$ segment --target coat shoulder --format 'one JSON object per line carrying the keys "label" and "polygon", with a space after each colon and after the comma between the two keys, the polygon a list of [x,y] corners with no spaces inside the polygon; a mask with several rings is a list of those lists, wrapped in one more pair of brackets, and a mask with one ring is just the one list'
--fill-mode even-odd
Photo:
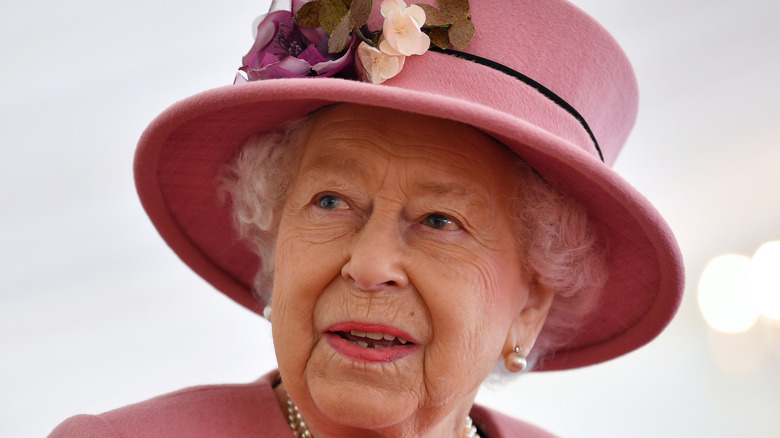
{"label": "coat shoulder", "polygon": [[98,415],[78,415],[67,420],[57,427],[49,437],[54,438],[84,437],[89,438],[129,438],[186,437],[191,438],[220,436],[243,437],[283,436],[289,429],[276,401],[271,384],[273,376],[268,374],[256,382],[248,384],[197,386],[167,394]]}
{"label": "coat shoulder", "polygon": [[81,414],[69,418],[56,427],[48,436],[48,438],[68,438],[72,437],[89,438],[118,438],[122,436],[108,423],[98,416]]}

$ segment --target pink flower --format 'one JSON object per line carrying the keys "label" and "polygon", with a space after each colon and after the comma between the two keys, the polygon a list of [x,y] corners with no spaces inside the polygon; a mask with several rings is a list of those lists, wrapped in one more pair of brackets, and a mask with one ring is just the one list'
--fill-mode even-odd
{"label": "pink flower", "polygon": [[[275,1],[271,12],[262,18],[258,25],[255,43],[248,53],[243,57],[241,70],[245,72],[249,81],[279,78],[315,76],[332,76],[341,72],[351,72],[354,37],[343,54],[330,54],[327,50],[327,36],[321,31],[310,30],[296,26],[293,21],[293,14],[288,10],[275,10]],[[237,75],[236,82],[246,82],[242,76]]]}
{"label": "pink flower", "polygon": [[383,26],[383,39],[379,45],[380,50],[389,55],[422,55],[427,51],[430,45],[430,38],[419,29],[424,25],[426,17],[424,10],[417,5],[407,6],[403,0],[384,0],[381,6],[381,13],[385,18]]}
{"label": "pink flower", "polygon": [[357,51],[359,62],[358,68],[361,79],[366,80],[374,84],[379,84],[399,73],[404,66],[405,55],[391,55],[372,47],[364,42],[358,46]]}

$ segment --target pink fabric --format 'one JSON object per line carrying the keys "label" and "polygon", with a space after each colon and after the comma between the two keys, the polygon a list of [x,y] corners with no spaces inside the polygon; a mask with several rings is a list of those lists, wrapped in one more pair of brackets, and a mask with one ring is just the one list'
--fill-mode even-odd
{"label": "pink fabric", "polygon": [[[77,415],[66,420],[50,434],[49,438],[213,438],[219,437],[242,438],[294,438],[277,403],[272,387],[279,377],[278,371],[274,371],[249,384],[201,386],[185,389],[98,415]],[[483,434],[483,438],[550,438],[552,435],[536,427],[476,405],[470,414]]]}

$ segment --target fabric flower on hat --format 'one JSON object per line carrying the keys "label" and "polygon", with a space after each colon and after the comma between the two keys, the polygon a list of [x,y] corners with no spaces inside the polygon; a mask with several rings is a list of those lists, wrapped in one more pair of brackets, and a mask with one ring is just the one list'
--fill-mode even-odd
{"label": "fabric flower on hat", "polygon": [[[441,9],[426,3],[408,5],[402,0],[383,0],[378,10],[384,19],[382,29],[370,30],[367,23],[374,9],[373,0],[273,0],[271,11],[259,21],[254,45],[244,58],[240,70],[246,73],[246,78],[238,73],[235,83],[265,79],[334,76],[379,84],[397,75],[403,67],[406,56],[423,55],[433,45],[446,50],[451,44],[458,49],[464,49],[475,33],[469,12],[468,0],[442,0]],[[285,1],[289,4],[286,9],[280,9],[277,4]]]}
{"label": "fabric flower on hat", "polygon": [[401,0],[385,0],[381,6],[381,13],[385,18],[383,26],[383,39],[379,45],[380,50],[390,55],[402,55],[407,56],[424,54],[430,46],[430,38],[420,30],[426,19],[426,14],[420,6],[414,5],[408,6]]}
{"label": "fabric flower on hat", "polygon": [[[246,79],[239,74],[236,78],[237,83],[256,80],[313,76],[332,76],[352,66],[351,45],[341,54],[330,54],[327,50],[327,35],[320,32],[304,31],[293,23],[293,13],[288,10],[274,10],[260,19],[257,28],[257,33],[254,44],[248,53],[243,57],[241,71],[246,72]],[[350,43],[354,43],[353,37]]]}
{"label": "fabric flower on hat", "polygon": [[381,83],[399,73],[403,67],[405,56],[401,55],[391,55],[371,46],[363,41],[358,47],[357,51],[360,62],[358,66],[359,72],[359,76],[363,79],[375,84]]}
{"label": "fabric flower on hat", "polygon": [[397,75],[401,71],[406,56],[425,54],[430,45],[430,38],[420,30],[426,19],[426,15],[422,8],[416,5],[408,6],[401,0],[385,0],[381,5],[381,12],[384,18],[382,37],[378,45],[378,49],[363,41],[358,48],[359,68],[359,77],[372,83],[379,84]]}

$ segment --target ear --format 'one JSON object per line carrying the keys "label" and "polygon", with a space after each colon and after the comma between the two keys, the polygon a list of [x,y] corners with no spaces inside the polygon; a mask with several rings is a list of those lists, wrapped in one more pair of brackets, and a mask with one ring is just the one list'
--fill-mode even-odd
{"label": "ear", "polygon": [[538,336],[543,326],[555,296],[555,291],[550,288],[540,285],[537,281],[532,281],[529,287],[528,297],[524,304],[519,310],[517,315],[511,326],[503,351],[504,356],[514,351],[515,346],[522,347],[523,355],[527,356],[533,347]]}

